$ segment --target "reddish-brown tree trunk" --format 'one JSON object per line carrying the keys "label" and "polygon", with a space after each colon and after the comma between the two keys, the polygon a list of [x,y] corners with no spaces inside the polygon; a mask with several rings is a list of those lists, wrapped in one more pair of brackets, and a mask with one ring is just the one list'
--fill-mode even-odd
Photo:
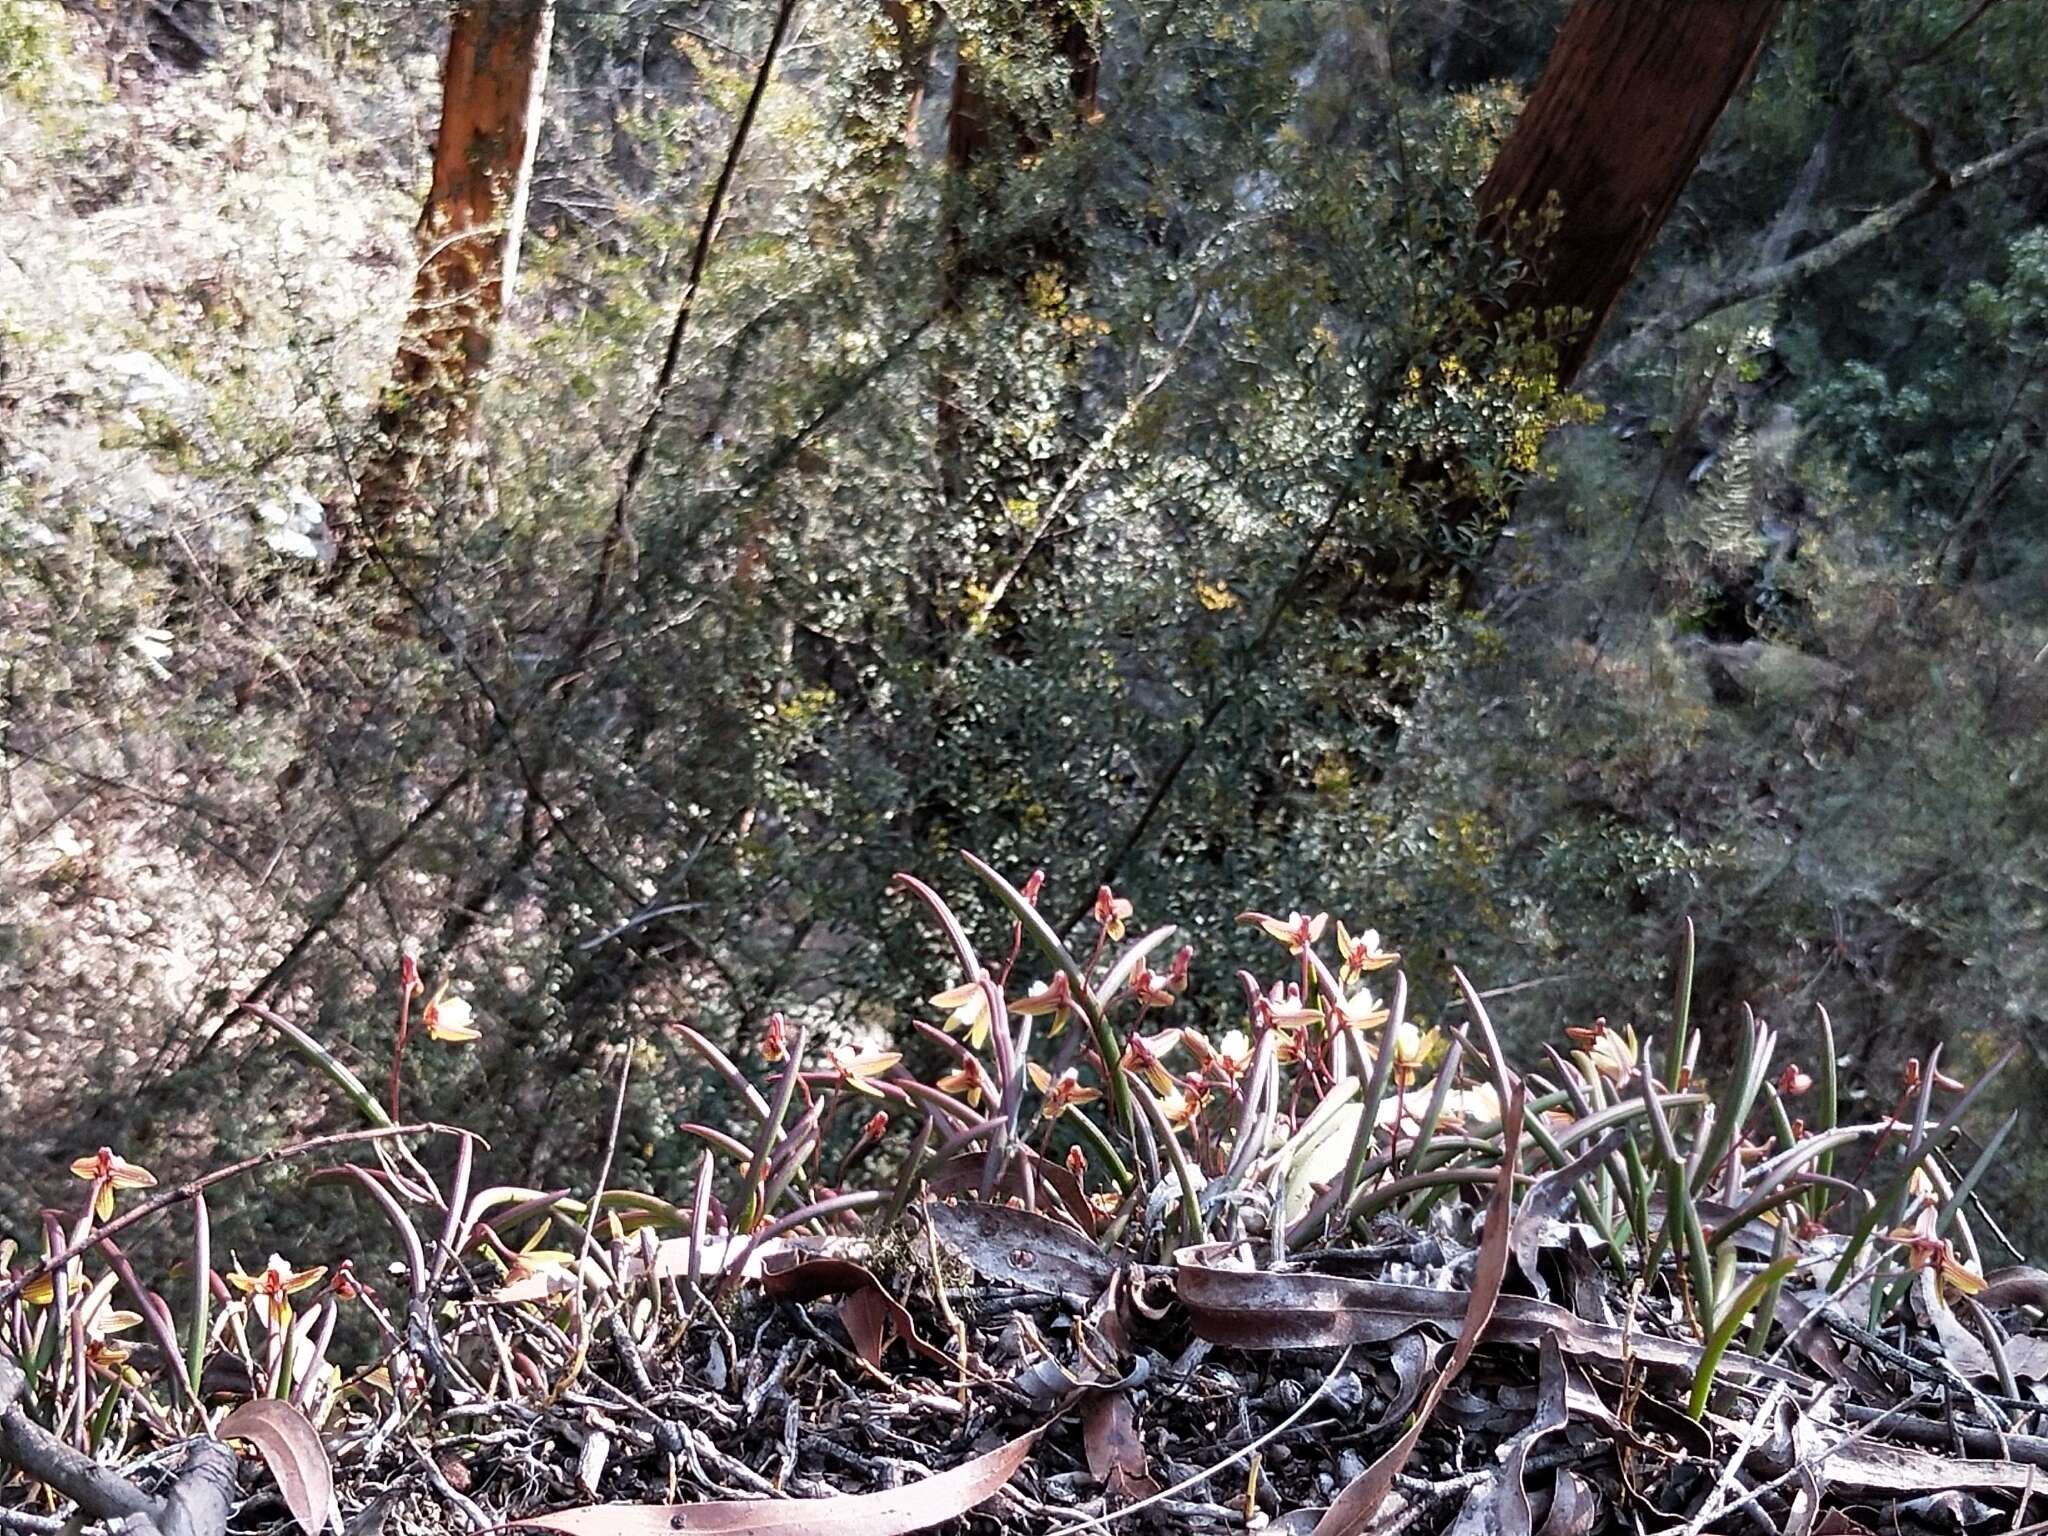
{"label": "reddish-brown tree trunk", "polygon": [[1554,205],[1560,222],[1532,256],[1529,274],[1509,295],[1509,308],[1559,316],[1551,328],[1561,385],[1575,378],[1702,155],[1724,108],[1754,67],[1783,0],[1580,0],[1570,13],[1519,120],[1478,194],[1485,230],[1510,250],[1524,243],[1519,219]]}
{"label": "reddish-brown tree trunk", "polygon": [[492,350],[494,331],[515,278],[553,27],[554,0],[461,0],[454,10],[443,74],[443,105],[429,191],[419,225],[420,255],[411,310],[400,342],[392,384],[379,411],[376,454],[361,476],[358,505],[362,531],[384,533],[412,497],[423,468],[460,438],[469,422]]}
{"label": "reddish-brown tree trunk", "polygon": [[[1481,233],[1526,264],[1494,314],[1535,316],[1539,333],[1555,350],[1559,386],[1574,380],[1699,161],[1722,113],[1757,61],[1783,0],[1579,0],[1569,15],[1528,102],[1478,194]],[[1413,538],[1366,554],[1350,608],[1367,616],[1418,603],[1463,602],[1489,539],[1509,510],[1454,493],[1455,466],[1424,460],[1406,466],[1404,487],[1426,506]],[[1412,683],[1393,690],[1397,706],[1409,701]]]}
{"label": "reddish-brown tree trunk", "polygon": [[[1579,0],[1569,14],[1528,102],[1478,194],[1481,233],[1526,264],[1489,319],[1533,315],[1540,336],[1554,348],[1559,386],[1574,380],[1699,161],[1723,110],[1754,67],[1783,0]],[[1426,680],[1404,656],[1412,612],[1468,602],[1482,560],[1513,508],[1460,490],[1459,466],[1423,456],[1404,465],[1401,485],[1419,514],[1399,532],[1384,531],[1309,583],[1369,634],[1379,634],[1379,701],[1392,736]]]}

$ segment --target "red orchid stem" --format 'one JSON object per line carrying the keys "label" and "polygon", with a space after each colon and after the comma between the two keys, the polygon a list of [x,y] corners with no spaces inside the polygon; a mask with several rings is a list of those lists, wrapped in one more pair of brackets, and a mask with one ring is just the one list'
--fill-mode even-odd
{"label": "red orchid stem", "polygon": [[1013,924],[1012,944],[997,981],[999,987],[1007,987],[1011,973],[1020,954],[1023,929],[1021,919]]}
{"label": "red orchid stem", "polygon": [[402,1060],[408,1037],[410,1009],[414,990],[409,981],[401,976],[401,1007],[389,1078],[389,1113],[394,1123],[401,1120],[399,1110]]}
{"label": "red orchid stem", "polygon": [[1086,983],[1091,986],[1096,964],[1100,958],[1108,936],[1109,920],[1103,920],[1098,929],[1098,933],[1088,960],[1082,968],[1082,975]]}

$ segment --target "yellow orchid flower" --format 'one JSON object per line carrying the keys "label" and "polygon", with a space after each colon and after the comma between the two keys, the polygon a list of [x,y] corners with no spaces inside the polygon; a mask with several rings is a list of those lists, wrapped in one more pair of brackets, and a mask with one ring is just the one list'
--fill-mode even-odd
{"label": "yellow orchid flower", "polygon": [[1176,994],[1170,989],[1168,978],[1141,964],[1133,975],[1131,983],[1132,991],[1147,1008],[1163,1008],[1173,1005]]}
{"label": "yellow orchid flower", "polygon": [[827,1060],[843,1086],[870,1097],[885,1097],[869,1080],[889,1070],[902,1060],[902,1053],[895,1051],[858,1051],[850,1046],[836,1046],[829,1051]]}
{"label": "yellow orchid flower", "polygon": [[1340,997],[1335,1001],[1333,1021],[1337,1026],[1361,1031],[1376,1028],[1386,1023],[1390,1017],[1390,1009],[1374,996],[1369,988],[1363,986],[1347,997]]}
{"label": "yellow orchid flower", "polygon": [[1219,1043],[1212,1045],[1198,1030],[1182,1029],[1182,1039],[1204,1071],[1214,1071],[1227,1081],[1236,1082],[1248,1068],[1252,1052],[1251,1040],[1243,1030],[1235,1029],[1225,1032]]}
{"label": "yellow orchid flower", "polygon": [[114,1283],[114,1276],[108,1275],[88,1295],[80,1311],[81,1324],[85,1335],[88,1361],[108,1369],[125,1361],[129,1356],[129,1350],[119,1341],[112,1341],[112,1336],[140,1325],[144,1321],[138,1313],[109,1307],[105,1304]]}
{"label": "yellow orchid flower", "polygon": [[116,1189],[152,1188],[159,1181],[149,1171],[124,1159],[103,1145],[95,1154],[77,1159],[69,1167],[75,1177],[95,1183],[94,1208],[97,1219],[107,1221],[114,1211]]}
{"label": "yellow orchid flower", "polygon": [[1149,1037],[1134,1033],[1128,1037],[1120,1065],[1123,1070],[1143,1076],[1158,1097],[1163,1099],[1175,1091],[1173,1078],[1164,1066],[1161,1058],[1182,1042],[1182,1031],[1167,1030]]}
{"label": "yellow orchid flower", "polygon": [[943,1027],[949,1033],[965,1031],[971,1048],[979,1049],[986,1043],[991,1025],[991,1014],[986,990],[978,977],[962,985],[934,995],[928,999],[930,1006],[950,1011]]}
{"label": "yellow orchid flower", "polygon": [[1392,1078],[1397,1086],[1404,1089],[1412,1085],[1418,1072],[1433,1056],[1440,1042],[1440,1031],[1434,1026],[1423,1032],[1411,1021],[1403,1020],[1393,1032],[1391,1047],[1393,1054]]}
{"label": "yellow orchid flower", "polygon": [[1342,978],[1347,984],[1361,975],[1398,963],[1400,956],[1398,952],[1384,950],[1378,931],[1369,928],[1356,935],[1350,934],[1339,919],[1336,929],[1342,969]]}
{"label": "yellow orchid flower", "polygon": [[1093,909],[1094,916],[1111,941],[1122,940],[1126,930],[1126,921],[1135,914],[1133,905],[1129,900],[1116,896],[1108,885],[1099,886]]}
{"label": "yellow orchid flower", "polygon": [[438,1042],[455,1044],[472,1042],[481,1038],[481,1032],[473,1023],[474,1010],[469,1002],[459,996],[445,995],[446,987],[444,982],[422,1012],[422,1022],[430,1038]]}
{"label": "yellow orchid flower", "polygon": [[1040,1064],[1035,1062],[1027,1064],[1027,1073],[1033,1085],[1044,1097],[1040,1112],[1041,1119],[1055,1121],[1069,1108],[1101,1099],[1100,1089],[1080,1085],[1077,1069],[1069,1067],[1056,1079]]}
{"label": "yellow orchid flower", "polygon": [[993,1090],[986,1080],[985,1074],[978,1061],[970,1060],[957,1069],[937,1079],[934,1086],[942,1092],[964,1099],[970,1107],[979,1107],[986,1092],[992,1095]]}
{"label": "yellow orchid flower", "polygon": [[1319,940],[1328,922],[1327,913],[1319,913],[1309,916],[1293,910],[1285,920],[1256,912],[1239,913],[1238,922],[1256,925],[1295,955]]}
{"label": "yellow orchid flower", "polygon": [[1064,971],[1055,974],[1051,980],[1034,984],[1024,998],[1009,1004],[1009,1012],[1030,1016],[1052,1014],[1052,1021],[1047,1031],[1048,1038],[1054,1038],[1063,1032],[1073,1005],[1072,987]]}
{"label": "yellow orchid flower", "polygon": [[1963,1262],[1948,1241],[1903,1226],[1888,1233],[1889,1239],[1908,1249],[1910,1266],[1916,1270],[1934,1269],[1942,1295],[1974,1296],[1982,1292],[1988,1284],[1987,1280]]}
{"label": "yellow orchid flower", "polygon": [[1306,1025],[1320,1022],[1323,1016],[1321,1009],[1304,1003],[1298,984],[1276,982],[1264,999],[1264,1009],[1267,1020],[1273,1027],[1285,1031],[1291,1031]]}
{"label": "yellow orchid flower", "polygon": [[252,1298],[253,1303],[273,1330],[281,1330],[289,1326],[293,1314],[288,1297],[319,1283],[326,1273],[326,1266],[316,1266],[303,1270],[295,1270],[280,1256],[273,1252],[264,1268],[253,1275],[234,1269],[226,1277],[230,1285]]}
{"label": "yellow orchid flower", "polygon": [[1618,1086],[1626,1082],[1634,1072],[1639,1058],[1639,1045],[1632,1027],[1616,1033],[1603,1018],[1597,1018],[1591,1027],[1568,1027],[1565,1034],[1580,1047],[1572,1053],[1587,1076],[1598,1076]]}

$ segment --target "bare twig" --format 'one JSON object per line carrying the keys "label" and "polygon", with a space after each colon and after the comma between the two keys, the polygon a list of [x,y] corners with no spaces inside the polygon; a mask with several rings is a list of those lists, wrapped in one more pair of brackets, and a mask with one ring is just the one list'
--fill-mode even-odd
{"label": "bare twig", "polygon": [[0,1306],[14,1300],[33,1282],[53,1272],[99,1244],[103,1240],[209,1188],[249,1172],[335,1146],[398,1137],[434,1134],[461,1135],[474,1134],[436,1122],[422,1122],[411,1125],[369,1128],[320,1136],[267,1151],[171,1188],[99,1226],[55,1252],[0,1289]]}
{"label": "bare twig", "polygon": [[1226,1468],[1242,1460],[1280,1436],[1308,1413],[1346,1368],[1353,1347],[1347,1345],[1321,1381],[1286,1418],[1220,1461],[1155,1494],[1103,1515],[1058,1528],[1050,1536],[1077,1536],[1080,1532],[1102,1528],[1147,1507],[1172,1498],[1203,1483]]}
{"label": "bare twig", "polygon": [[223,1442],[207,1439],[191,1442],[184,1467],[169,1491],[161,1498],[145,1494],[125,1477],[61,1441],[29,1420],[18,1402],[28,1382],[13,1359],[0,1354],[0,1460],[74,1502],[88,1520],[120,1521],[132,1536],[220,1536],[226,1527],[230,1503],[237,1491],[235,1457]]}
{"label": "bare twig", "polygon": [[577,1267],[578,1275],[588,1261],[598,1223],[602,1198],[606,1188],[618,1144],[633,1054],[637,1046],[637,1040],[629,1039],[622,1057],[606,1142],[584,1228],[583,1239]]}
{"label": "bare twig", "polygon": [[207,1038],[193,1058],[195,1062],[205,1059],[224,1031],[225,1024],[244,1011],[248,1003],[261,1002],[288,980],[311,947],[324,935],[353,897],[378,876],[386,864],[475,777],[484,760],[478,755],[447,781],[405,825],[366,859],[346,883],[318,903],[304,930],[287,951],[231,1008],[219,1028]]}
{"label": "bare twig", "polygon": [[684,342],[729,191],[796,10],[797,0],[781,0],[772,32],[705,211],[692,254],[691,263],[647,413],[640,424],[598,556],[597,567],[581,629],[563,670],[572,673],[597,637],[602,624],[616,558],[629,539],[633,501],[645,477],[672,392]]}

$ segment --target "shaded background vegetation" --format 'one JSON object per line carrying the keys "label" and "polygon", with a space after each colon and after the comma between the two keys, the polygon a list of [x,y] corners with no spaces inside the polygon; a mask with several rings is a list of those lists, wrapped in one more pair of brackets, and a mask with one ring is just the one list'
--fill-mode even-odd
{"label": "shaded background vegetation", "polygon": [[[910,46],[865,3],[806,4],[745,151],[642,489],[609,560],[606,535],[702,214],[775,17],[754,3],[562,3],[519,279],[474,444],[443,463],[389,559],[332,563],[406,309],[446,12],[391,0],[80,7],[0,0],[0,632],[6,683],[0,846],[0,1196],[17,1228],[98,1142],[162,1169],[193,1166],[346,1115],[233,1001],[255,988],[378,1081],[394,1028],[400,944],[476,1002],[485,1040],[417,1057],[409,1105],[492,1133],[507,1176],[588,1177],[619,1051],[639,1051],[622,1171],[672,1194],[703,1085],[672,1024],[744,1041],[778,1005],[844,1039],[895,1033],[938,974],[927,928],[884,890],[899,867],[954,886],[954,848],[1048,876],[1046,908],[1064,917],[1108,878],[1146,920],[1186,923],[1198,948],[1192,1010],[1230,1011],[1239,909],[1327,908],[1381,928],[1410,954],[1425,1017],[1446,1001],[1431,955],[1465,965],[1524,1039],[1662,1007],[1680,917],[1702,932],[1695,1014],[1709,1034],[1747,1001],[1800,1040],[1824,1003],[1846,1047],[1848,1084],[1889,1105],[1903,1060],[1937,1039],[1966,1071],[2044,1024],[2048,594],[2039,455],[2048,396],[2048,157],[1959,189],[1853,256],[1681,328],[1642,329],[2048,122],[2048,8],[2035,1],[1791,4],[1573,397],[1546,382],[1539,348],[1445,342],[1459,306],[1501,291],[1507,274],[1471,233],[1473,193],[1555,35],[1564,5],[1123,3],[1075,15],[1102,38],[1094,110],[1076,115],[1054,35],[1013,3],[910,9]],[[1507,522],[1471,596],[1361,613],[1376,561],[1418,536],[1399,456],[1421,443],[1454,453]],[[994,101],[995,147],[965,168],[948,160],[947,101],[963,54]],[[2002,1090],[2033,1116],[2045,1063],[2026,1059]]]}

